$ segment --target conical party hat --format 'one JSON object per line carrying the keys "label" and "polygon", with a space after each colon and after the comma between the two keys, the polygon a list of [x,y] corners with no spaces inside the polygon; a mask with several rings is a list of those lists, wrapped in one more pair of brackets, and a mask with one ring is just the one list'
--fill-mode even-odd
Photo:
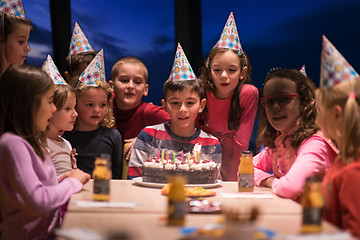
{"label": "conical party hat", "polygon": [[51,56],[49,55],[48,55],[46,60],[43,62],[42,69],[44,71],[48,74],[55,84],[63,85],[67,85],[66,81],[63,78],[59,72]]}
{"label": "conical party hat", "polygon": [[5,13],[9,13],[20,17],[24,17],[25,19],[25,14],[22,2],[21,0],[1,0],[0,3],[0,11],[4,12]]}
{"label": "conical party hat", "polygon": [[238,33],[234,17],[233,12],[231,12],[221,34],[220,38],[214,47],[224,48],[228,48],[239,51],[239,56],[243,52]]}
{"label": "conical party hat", "polygon": [[305,66],[305,64],[304,64],[299,71],[304,75],[307,76]]}
{"label": "conical party hat", "polygon": [[356,72],[353,68],[341,54],[327,38],[323,36],[322,48],[321,59],[320,82],[320,87],[331,87],[337,84],[354,78],[360,75]]}
{"label": "conical party hat", "polygon": [[69,51],[70,51],[69,54],[72,55],[83,52],[94,51],[93,47],[90,44],[86,36],[82,30],[77,22],[75,22],[74,28],[70,44]]}
{"label": "conical party hat", "polygon": [[79,79],[80,82],[90,86],[97,86],[101,84],[106,83],[105,75],[105,71],[104,58],[103,50],[102,48],[99,52],[91,62],[80,76]]}
{"label": "conical party hat", "polygon": [[175,56],[174,62],[172,68],[168,81],[188,80],[195,80],[196,78],[195,74],[194,73],[180,44],[181,43],[178,43],[177,50]]}

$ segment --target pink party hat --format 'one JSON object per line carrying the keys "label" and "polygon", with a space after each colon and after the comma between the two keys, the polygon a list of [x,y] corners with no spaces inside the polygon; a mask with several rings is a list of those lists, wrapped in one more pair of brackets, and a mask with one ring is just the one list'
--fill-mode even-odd
{"label": "pink party hat", "polygon": [[11,14],[21,17],[24,17],[25,19],[25,15],[23,5],[21,0],[1,0],[0,3],[0,11]]}
{"label": "pink party hat", "polygon": [[180,44],[181,43],[178,43],[177,50],[175,56],[174,62],[172,68],[168,81],[188,80],[194,80],[197,78],[196,77],[191,67],[183,50]]}
{"label": "pink party hat", "polygon": [[220,38],[214,47],[224,48],[228,48],[239,51],[239,55],[241,55],[243,51],[241,46],[239,37],[234,17],[233,12],[231,12],[223,29],[223,31],[220,37]]}
{"label": "pink party hat", "polygon": [[93,47],[90,44],[87,38],[77,22],[75,22],[74,28],[70,44],[70,55],[74,55],[74,54],[83,52],[94,51]]}
{"label": "pink party hat", "polygon": [[59,72],[51,56],[49,55],[48,55],[46,60],[43,62],[42,69],[44,71],[48,74],[55,84],[63,85],[67,85],[66,81],[63,78]]}
{"label": "pink party hat", "polygon": [[299,71],[304,75],[307,76],[305,66],[305,64],[304,64]]}
{"label": "pink party hat", "polygon": [[320,87],[331,87],[342,82],[352,79],[360,75],[356,72],[353,68],[342,55],[327,38],[323,36],[322,48],[321,59],[320,82]]}
{"label": "pink party hat", "polygon": [[95,57],[90,63],[81,75],[80,74],[79,81],[82,83],[91,86],[97,86],[101,84],[106,83],[105,75],[104,58],[103,49],[101,49],[97,55]]}

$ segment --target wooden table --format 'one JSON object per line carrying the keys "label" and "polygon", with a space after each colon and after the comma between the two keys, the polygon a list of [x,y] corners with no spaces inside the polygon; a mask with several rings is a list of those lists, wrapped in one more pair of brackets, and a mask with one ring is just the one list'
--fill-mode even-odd
{"label": "wooden table", "polygon": [[[86,184],[81,192],[72,196],[61,229],[70,229],[76,227],[82,227],[91,229],[102,234],[107,234],[110,232],[119,232],[123,231],[132,236],[132,239],[146,240],[159,239],[181,239],[180,227],[168,227],[165,220],[167,207],[167,197],[160,194],[162,189],[144,187],[135,185],[133,181],[125,180],[111,180],[111,201],[124,202],[135,202],[139,204],[133,209],[113,208],[85,208],[76,206],[76,201],[92,201],[92,181]],[[302,207],[297,203],[291,200],[282,198],[275,196],[271,199],[226,199],[221,196],[221,193],[237,193],[237,182],[223,182],[221,187],[213,188],[217,195],[206,199],[217,201],[221,201],[224,206],[230,206],[237,209],[242,213],[247,214],[250,207],[255,205],[260,208],[260,214],[255,223],[256,227],[265,228],[274,231],[279,235],[286,234],[296,234],[300,232],[302,216]],[[186,226],[190,227],[194,226],[200,228],[210,223],[217,223],[224,216],[220,214],[186,214]],[[337,228],[325,222],[323,224],[323,231],[328,233],[339,232]],[[254,193],[271,193],[271,190],[267,188],[255,188]]]}
{"label": "wooden table", "polygon": [[[98,209],[94,208],[84,208],[76,206],[75,202],[80,200],[91,201],[92,199],[92,194],[93,182],[91,181],[85,185],[83,191],[77,194],[73,195],[68,206],[68,211],[91,211],[111,212],[116,211],[120,212],[143,213],[165,213],[167,208],[167,197],[162,195],[161,194],[161,188],[153,188],[138,186],[132,180],[112,180],[110,187],[111,190],[110,201],[129,202],[135,202],[139,205],[133,209],[128,209],[118,208],[108,209],[102,208]],[[293,201],[276,196],[272,199],[226,199],[221,196],[221,193],[238,193],[237,182],[223,182],[220,187],[210,189],[216,192],[216,196],[209,198],[214,201],[221,201],[224,207],[236,207],[245,211],[254,205],[259,207],[262,214],[283,214],[288,215],[297,214],[301,214],[302,209],[300,205]],[[254,192],[257,193],[271,193],[271,189],[267,188],[259,188],[255,187]]]}

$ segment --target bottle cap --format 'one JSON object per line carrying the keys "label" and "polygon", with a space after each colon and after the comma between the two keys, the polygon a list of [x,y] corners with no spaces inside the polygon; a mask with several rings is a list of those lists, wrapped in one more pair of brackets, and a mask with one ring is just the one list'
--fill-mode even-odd
{"label": "bottle cap", "polygon": [[242,155],[251,155],[252,157],[252,154],[253,156],[252,151],[248,150],[244,151],[242,151]]}

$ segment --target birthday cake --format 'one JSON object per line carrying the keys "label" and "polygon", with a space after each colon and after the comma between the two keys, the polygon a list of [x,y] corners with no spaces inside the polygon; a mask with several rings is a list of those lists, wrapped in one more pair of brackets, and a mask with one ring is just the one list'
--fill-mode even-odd
{"label": "birthday cake", "polygon": [[167,150],[166,159],[164,156],[164,149],[162,153],[161,158],[159,152],[157,157],[153,157],[145,161],[142,167],[142,176],[144,182],[161,183],[167,183],[170,175],[178,174],[183,175],[186,179],[187,184],[211,184],[216,182],[218,174],[218,167],[217,163],[213,160],[209,160],[202,157],[200,153],[201,145],[196,145],[194,149],[192,154],[187,154],[187,158],[181,151],[180,157],[175,157],[176,153],[173,153],[173,157],[170,161]]}
{"label": "birthday cake", "polygon": [[197,161],[191,158],[189,162],[182,162],[178,159],[174,161],[170,160],[167,162],[160,163],[162,162],[156,158],[152,158],[147,160],[144,164],[142,168],[142,177],[144,182],[163,183],[167,183],[170,175],[178,174],[183,175],[186,179],[187,184],[210,184],[215,183],[217,179],[218,171],[217,164],[212,160],[201,160]]}

